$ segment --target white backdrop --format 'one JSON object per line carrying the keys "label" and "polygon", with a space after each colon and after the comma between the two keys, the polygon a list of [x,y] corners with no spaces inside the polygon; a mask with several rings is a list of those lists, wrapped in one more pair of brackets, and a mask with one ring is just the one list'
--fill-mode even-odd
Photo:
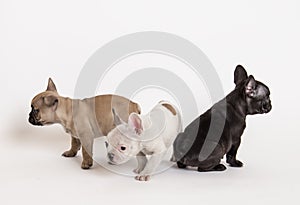
{"label": "white backdrop", "polygon": [[[149,204],[163,202],[196,202],[204,204],[239,204],[242,199],[244,204],[289,203],[296,203],[300,188],[298,155],[299,134],[298,129],[299,125],[297,105],[300,99],[300,93],[297,89],[299,80],[300,14],[300,2],[295,0],[279,1],[243,1],[239,0],[217,1],[155,1],[129,1],[32,1],[0,0],[0,37],[1,119],[0,151],[2,158],[0,165],[0,188],[1,200],[9,204],[70,203],[74,204],[87,203],[132,203],[139,202]],[[82,68],[89,57],[99,48],[108,42],[121,36],[140,31],[162,31],[175,34],[191,41],[207,55],[215,67],[226,93],[233,89],[233,68],[238,64],[244,65],[248,72],[270,87],[273,107],[271,113],[261,116],[250,116],[247,120],[247,127],[238,156],[246,165],[240,169],[229,168],[225,173],[198,173],[194,171],[183,171],[173,167],[162,174],[156,176],[148,183],[138,183],[131,178],[117,175],[106,170],[98,165],[87,171],[80,170],[80,155],[74,159],[65,159],[59,156],[69,145],[69,138],[59,126],[43,127],[32,127],[27,121],[31,98],[45,89],[48,77],[52,77],[62,95],[72,97],[77,79]],[[165,94],[150,92],[146,94],[141,93],[136,99],[146,111],[160,98],[171,98]],[[200,103],[200,112],[205,111],[212,104],[206,97]],[[108,93],[113,88],[109,86],[97,93]],[[173,64],[167,60],[160,63],[167,66]],[[134,62],[140,62],[148,57],[144,57]],[[146,95],[152,100],[145,100]]]}

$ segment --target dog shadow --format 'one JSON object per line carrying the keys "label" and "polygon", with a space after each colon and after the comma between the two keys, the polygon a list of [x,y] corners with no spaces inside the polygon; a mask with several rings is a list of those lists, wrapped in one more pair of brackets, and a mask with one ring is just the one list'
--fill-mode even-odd
{"label": "dog shadow", "polygon": [[[7,147],[9,152],[14,153],[21,153],[30,152],[41,153],[41,155],[45,155],[49,156],[49,154],[53,156],[61,157],[60,160],[64,160],[70,165],[75,167],[80,170],[81,168],[82,156],[81,149],[76,156],[71,158],[66,158],[60,155],[70,148],[70,134],[66,133],[61,125],[57,124],[45,126],[34,126],[29,123],[27,118],[28,114],[23,114],[24,118],[20,118],[20,113],[18,113],[14,115],[9,120],[8,126],[3,130],[3,134],[1,137],[1,139]],[[94,160],[94,164],[90,171],[94,175],[102,175],[105,173],[109,174],[111,172],[105,171],[105,168],[100,165]]]}
{"label": "dog shadow", "polygon": [[64,133],[63,129],[60,125],[42,126],[34,126],[29,123],[27,119],[21,118],[20,120],[17,116],[15,119],[6,130],[6,135],[5,140],[17,146],[20,145],[25,145],[31,147],[37,147],[47,149],[51,149],[59,147],[63,147],[68,148],[68,144],[70,140],[70,136],[66,133]]}
{"label": "dog shadow", "polygon": [[[16,149],[22,152],[29,150],[32,150],[38,153],[42,152],[42,154],[47,153],[59,157],[62,153],[70,148],[70,135],[64,132],[63,128],[60,124],[45,126],[34,126],[29,123],[27,118],[20,118],[18,113],[18,116],[13,117],[9,126],[5,131],[5,136],[2,136],[4,141],[9,144],[12,152]],[[106,149],[104,143],[105,137],[95,138],[94,147],[94,166],[88,171],[93,175],[110,175],[115,174],[130,177],[135,176],[132,170],[137,167],[136,159],[132,159],[127,163],[121,166],[109,165],[106,158]],[[75,158],[65,158],[61,156],[61,159],[66,160],[66,162],[78,169],[81,169],[82,155],[80,150]],[[157,174],[162,173],[173,167],[169,160],[170,156],[167,156],[161,164]]]}

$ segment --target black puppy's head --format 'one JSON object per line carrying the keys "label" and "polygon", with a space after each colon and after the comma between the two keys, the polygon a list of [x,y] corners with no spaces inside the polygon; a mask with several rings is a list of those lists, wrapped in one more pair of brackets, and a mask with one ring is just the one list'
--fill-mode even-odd
{"label": "black puppy's head", "polygon": [[248,76],[246,70],[240,65],[238,65],[235,70],[234,75],[234,83],[236,84],[236,88],[240,88],[242,93],[245,97],[245,100],[247,104],[247,114],[253,115],[254,114],[261,114],[270,112],[272,108],[270,97],[270,91],[268,87],[262,83],[254,79],[253,75]]}

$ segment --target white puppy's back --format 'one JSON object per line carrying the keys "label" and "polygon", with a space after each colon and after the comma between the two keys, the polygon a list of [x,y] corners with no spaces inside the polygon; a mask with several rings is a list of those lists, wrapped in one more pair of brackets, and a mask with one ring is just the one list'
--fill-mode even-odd
{"label": "white puppy's back", "polygon": [[155,146],[159,149],[163,149],[163,147],[166,149],[170,147],[175,139],[178,133],[182,131],[182,121],[181,116],[179,110],[175,106],[168,102],[164,101],[160,101],[147,115],[141,116],[143,122],[143,126],[144,132],[142,138],[143,143],[145,147],[151,146],[151,147]]}

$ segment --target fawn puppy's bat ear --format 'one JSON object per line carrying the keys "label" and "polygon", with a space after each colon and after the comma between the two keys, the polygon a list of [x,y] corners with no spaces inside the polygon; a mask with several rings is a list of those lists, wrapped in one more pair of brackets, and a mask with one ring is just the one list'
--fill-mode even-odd
{"label": "fawn puppy's bat ear", "polygon": [[57,97],[53,95],[48,95],[50,96],[45,96],[44,99],[44,104],[48,106],[49,107],[51,107],[52,111],[56,111],[58,103],[58,99]]}
{"label": "fawn puppy's bat ear", "polygon": [[46,91],[52,91],[57,92],[56,86],[55,85],[52,79],[50,77],[48,80],[48,83]]}

